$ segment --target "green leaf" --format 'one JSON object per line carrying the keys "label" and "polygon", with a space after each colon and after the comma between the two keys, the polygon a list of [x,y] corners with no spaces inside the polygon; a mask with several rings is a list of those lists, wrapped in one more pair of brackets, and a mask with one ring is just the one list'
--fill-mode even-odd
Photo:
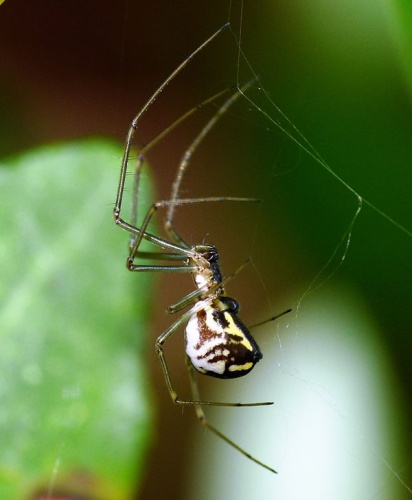
{"label": "green leaf", "polygon": [[[0,427],[1,437],[0,490],[2,499],[22,499],[45,493],[79,494],[83,497],[115,500],[130,498],[139,480],[150,438],[152,417],[148,399],[147,382],[142,354],[147,336],[146,318],[151,292],[150,275],[134,275],[125,269],[128,235],[114,226],[112,214],[122,151],[120,146],[100,139],[45,147],[15,158],[0,168],[2,214],[0,252],[1,259],[0,304],[1,343],[0,366]],[[147,181],[143,189],[148,192]]]}

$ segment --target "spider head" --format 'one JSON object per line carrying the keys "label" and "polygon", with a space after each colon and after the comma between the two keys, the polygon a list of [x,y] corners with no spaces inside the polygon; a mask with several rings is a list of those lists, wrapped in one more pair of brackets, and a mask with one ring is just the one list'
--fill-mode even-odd
{"label": "spider head", "polygon": [[192,249],[194,253],[192,257],[189,258],[189,265],[197,266],[198,270],[194,274],[194,280],[199,289],[204,286],[208,288],[222,282],[222,275],[219,262],[219,254],[217,249],[215,246],[206,244],[197,245]]}

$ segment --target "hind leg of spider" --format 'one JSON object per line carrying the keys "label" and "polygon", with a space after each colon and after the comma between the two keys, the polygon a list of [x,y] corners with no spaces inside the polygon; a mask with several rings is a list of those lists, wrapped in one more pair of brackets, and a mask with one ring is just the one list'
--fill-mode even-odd
{"label": "hind leg of spider", "polygon": [[[195,410],[197,418],[202,426],[212,432],[217,436],[250,460],[254,462],[258,465],[266,469],[275,474],[278,472],[263,462],[257,459],[248,452],[238,445],[236,443],[215,427],[209,423],[201,406],[195,403]],[[200,399],[198,387],[193,367],[191,365],[189,360],[188,362],[188,366],[190,382],[192,392],[194,400]],[[239,406],[234,404],[229,406]]]}
{"label": "hind leg of spider", "polygon": [[181,405],[192,405],[215,406],[244,407],[242,406],[263,406],[272,405],[274,402],[239,403],[202,401],[198,398],[190,400],[181,399],[177,393],[172,382],[163,347],[165,343],[176,330],[192,316],[198,307],[196,303],[189,311],[184,314],[163,333],[156,340],[155,348],[161,365],[165,380],[166,385],[173,403]]}

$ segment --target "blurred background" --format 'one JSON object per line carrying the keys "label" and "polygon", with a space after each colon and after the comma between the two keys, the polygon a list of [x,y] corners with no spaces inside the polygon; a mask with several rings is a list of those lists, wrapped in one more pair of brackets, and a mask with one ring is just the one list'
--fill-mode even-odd
{"label": "blurred background", "polygon": [[[253,426],[277,426],[276,411],[287,424],[307,411],[302,394],[293,410],[286,399],[291,391],[308,392],[332,408],[335,421],[354,424],[345,429],[352,444],[338,446],[345,456],[365,455],[378,477],[386,473],[378,490],[369,485],[351,492],[315,494],[310,498],[410,498],[412,481],[411,422],[412,348],[411,99],[411,10],[406,1],[275,1],[249,2],[156,0],[150,2],[112,1],[67,2],[8,0],[0,8],[0,57],[1,157],[10,156],[38,145],[99,135],[123,142],[132,117],[176,66],[212,33],[230,19],[231,27],[209,46],[170,84],[143,119],[135,145],[143,145],[186,111],[217,92],[258,75],[259,83],[231,109],[198,151],[184,186],[184,196],[243,196],[263,199],[259,206],[225,204],[211,207],[188,207],[179,211],[176,224],[190,242],[208,240],[219,246],[226,274],[234,271],[251,255],[254,263],[230,285],[230,293],[241,301],[243,318],[250,325],[292,306],[295,312],[265,333],[255,332],[265,354],[263,369],[253,374],[245,400],[276,400],[276,408],[253,410],[253,421],[235,426],[240,410],[231,410],[225,431],[236,440],[246,428],[252,438],[253,454],[283,469],[298,481],[301,473],[296,460],[285,462],[285,456],[293,446],[298,454],[310,456],[297,429],[308,431],[309,421],[298,422],[290,433],[296,438],[279,445],[276,455],[258,456],[265,437]],[[156,431],[138,498],[206,498],[206,488],[214,492],[210,498],[224,497],[212,485],[216,472],[211,463],[223,453],[214,438],[206,475],[193,472],[192,446],[205,458],[210,435],[202,436],[191,412],[171,405],[152,346],[156,336],[172,322],[162,311],[191,288],[188,278],[169,276],[158,281],[160,294],[152,306],[152,326],[146,347],[156,410]],[[205,107],[161,143],[149,157],[159,198],[166,198],[176,165],[191,140],[217,109],[218,104]],[[170,344],[170,364],[178,386],[186,390],[181,338]],[[332,380],[337,370],[345,392],[363,400],[364,394],[376,394],[372,403],[350,412],[350,400],[340,399]],[[370,424],[360,416],[384,411],[375,434],[366,435]],[[318,379],[303,363],[309,357],[313,364],[329,367]],[[272,490],[277,498],[309,498],[302,493]],[[296,144],[296,140],[312,153],[311,144],[325,161],[323,166]],[[208,399],[239,397],[212,395],[216,380],[202,388]],[[239,472],[232,451],[222,467]],[[334,331],[340,342],[323,349]],[[387,438],[390,443],[375,447],[375,436]],[[342,455],[337,454],[335,470],[344,470]],[[221,410],[212,412],[215,424],[224,418]],[[361,365],[365,386],[354,376]],[[356,193],[366,200],[352,226],[360,202]],[[256,467],[240,457],[247,465],[243,477]],[[266,484],[260,470],[255,484]],[[322,463],[317,472],[330,477]],[[240,57],[236,36],[247,59]],[[358,474],[364,479],[371,472],[368,468]],[[345,356],[345,338],[352,346]],[[351,475],[344,482],[357,484]]]}

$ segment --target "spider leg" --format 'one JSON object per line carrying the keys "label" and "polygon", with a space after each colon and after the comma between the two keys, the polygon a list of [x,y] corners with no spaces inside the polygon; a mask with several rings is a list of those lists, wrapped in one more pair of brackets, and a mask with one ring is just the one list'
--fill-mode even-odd
{"label": "spider leg", "polygon": [[[228,201],[243,202],[259,202],[260,200],[249,198],[227,197],[209,197],[205,198],[197,198],[170,200],[163,200],[153,203],[149,209],[144,219],[140,228],[138,228],[120,218],[116,218],[116,223],[134,236],[129,244],[129,254],[126,265],[129,270],[134,271],[154,271],[177,272],[195,272],[196,268],[184,265],[180,266],[144,266],[134,264],[134,260],[140,253],[138,250],[143,240],[147,240],[158,246],[167,250],[173,250],[176,254],[160,253],[154,258],[161,259],[163,254],[166,260],[183,260],[193,255],[193,250],[189,247],[170,242],[151,234],[147,232],[147,228],[152,218],[159,208],[175,205]],[[143,251],[141,255],[146,254]]]}
{"label": "spider leg", "polygon": [[[183,260],[191,255],[191,251],[181,247],[149,233],[145,232],[142,228],[138,228],[132,225],[115,215],[115,221],[118,226],[132,234],[137,236],[133,249],[133,257],[128,256],[126,263],[127,268],[131,271],[145,271],[178,272],[188,273],[196,271],[196,267],[183,265],[182,266],[152,265],[137,265],[133,262],[138,250],[139,246],[143,239],[148,241],[159,247],[177,253],[163,253],[159,252],[157,255],[151,252],[141,252],[143,259],[147,254],[147,258],[150,258],[168,260]],[[174,257],[170,258],[172,254]]]}
{"label": "spider leg", "polygon": [[250,330],[260,326],[262,326],[270,322],[274,321],[283,316],[291,312],[292,310],[293,309],[288,309],[276,315],[254,324],[248,327]]}
{"label": "spider leg", "polygon": [[[253,79],[240,88],[231,96],[227,99],[197,136],[186,151],[181,160],[177,172],[176,177],[172,185],[172,190],[164,227],[166,232],[171,240],[184,247],[189,248],[189,246],[173,228],[172,221],[176,205],[179,205],[178,198],[181,184],[188,167],[193,154],[200,144],[222,116],[251,85],[254,80]],[[137,227],[138,213],[138,194],[141,170],[147,153],[165,137],[183,122],[196,112],[207,105],[211,104],[223,95],[231,90],[231,87],[220,92],[209,98],[200,104],[192,108],[170,125],[145,146],[140,151],[135,165],[134,172],[133,193],[132,200],[131,225]],[[135,247],[136,236],[131,234],[130,243],[130,248]]]}
{"label": "spider leg", "polygon": [[[277,474],[277,471],[270,467],[264,463],[257,459],[248,452],[241,447],[211,424],[210,424],[206,418],[205,413],[200,405],[194,402],[195,412],[197,417],[201,425],[206,428],[212,432],[217,436],[235,449],[249,459],[273,473]],[[191,388],[193,396],[193,399],[198,400],[200,399],[197,381],[195,376],[194,369],[191,364],[189,360],[187,361],[190,381]],[[232,406],[239,406],[237,405],[229,405]]]}
{"label": "spider leg", "polygon": [[[167,243],[157,239],[152,235],[148,234],[143,235],[136,226],[136,219],[135,221],[132,208],[132,223],[129,224],[121,218],[121,212],[128,165],[132,145],[132,141],[138,126],[138,124],[142,116],[156,100],[159,94],[161,94],[166,87],[189,63],[192,59],[210,43],[223,31],[229,27],[229,23],[226,23],[206,40],[194,51],[187,57],[182,62],[157,89],[138,113],[133,119],[129,128],[126,139],[122,160],[119,180],[115,204],[113,212],[115,223],[133,235],[131,237],[133,248],[135,245],[133,234],[152,242],[163,248],[170,250],[176,250],[172,245],[166,246],[160,244],[160,242]],[[140,177],[140,171],[143,158],[142,156],[138,162],[137,171],[139,172],[135,178],[134,188],[133,192],[137,194]],[[136,208],[136,218],[137,216],[137,206]]]}
{"label": "spider leg", "polygon": [[[134,169],[133,188],[131,218],[131,225],[137,226],[138,212],[139,187],[141,170],[145,160],[145,155],[165,137],[183,122],[196,112],[205,106],[213,102],[229,91],[231,90],[229,88],[220,92],[209,98],[200,104],[192,108],[167,127],[159,134],[141,149],[138,156]],[[135,235],[131,235],[129,244],[130,250],[134,246],[136,237]],[[179,241],[184,242],[180,238]]]}
{"label": "spider leg", "polygon": [[229,23],[226,23],[206,40],[193,52],[188,56],[182,62],[156,90],[132,121],[126,139],[125,147],[122,162],[119,182],[115,205],[114,212],[115,220],[120,217],[121,208],[127,169],[133,137],[138,127],[138,124],[142,116],[156,100],[159,94],[161,94],[167,86],[187,65],[190,61],[222,32],[229,27]]}
{"label": "spider leg", "polygon": [[[158,95],[164,88],[183,68],[191,58],[187,58],[159,88],[134,119],[129,129],[122,161],[120,178],[114,211],[115,223],[130,233],[129,248],[129,257],[126,265],[130,270],[139,271],[157,270],[159,266],[140,266],[133,263],[134,259],[139,252],[139,247],[143,239],[150,241],[166,249],[178,251],[185,249],[190,253],[190,247],[177,232],[173,226],[173,218],[176,206],[184,204],[218,201],[260,201],[255,199],[220,197],[214,197],[191,199],[178,199],[181,184],[190,162],[192,156],[198,147],[218,121],[236,101],[251,85],[254,79],[248,82],[227,99],[196,137],[184,154],[180,162],[175,179],[172,185],[171,198],[153,204],[147,213],[140,228],[137,227],[139,189],[141,172],[146,153],[176,127],[202,107],[213,102],[231,89],[226,89],[209,98],[204,102],[188,111],[156,137],[140,151],[134,169],[131,217],[129,224],[123,220],[120,216],[132,140],[139,121],[142,115],[156,99]],[[168,207],[164,228],[171,241],[175,243],[180,248],[173,247],[172,243],[155,237],[146,231],[149,222],[159,207]],[[193,56],[220,33],[226,26],[219,30],[191,55]],[[166,271],[172,271],[171,266],[160,266]]]}
{"label": "spider leg", "polygon": [[[173,219],[176,206],[184,204],[207,202],[238,201],[255,202],[260,200],[243,198],[219,197],[212,197],[193,199],[178,199],[181,184],[185,174],[189,166],[192,156],[198,147],[219,120],[236,101],[251,85],[254,80],[253,78],[228,98],[203,128],[185,152],[179,164],[174,182],[173,181],[171,195],[169,200],[160,201],[152,205],[147,214],[142,224],[141,231],[145,234],[148,223],[157,209],[161,207],[168,207],[164,228],[171,241],[179,245],[183,248],[189,249],[190,247],[177,232],[173,226]],[[131,219],[131,225],[137,227],[138,213],[138,195],[141,170],[144,162],[145,156],[153,147],[176,127],[185,120],[197,111],[206,105],[211,103],[231,89],[227,89],[213,96],[197,106],[191,109],[168,127],[141,150],[135,165],[134,174]],[[132,234],[129,243],[129,255],[132,261],[135,256],[144,234],[139,235]]]}
{"label": "spider leg", "polygon": [[[252,84],[255,79],[252,79],[230,96],[206,124],[186,150],[182,158],[178,167],[175,179],[173,183],[170,198],[171,201],[177,201],[184,176],[186,173],[190,164],[191,159],[196,150],[220,119],[228,110]],[[173,220],[175,212],[176,204],[170,204],[166,215],[166,219],[164,225],[165,230],[171,240],[183,245],[186,243],[184,241],[175,230],[173,226]]]}

